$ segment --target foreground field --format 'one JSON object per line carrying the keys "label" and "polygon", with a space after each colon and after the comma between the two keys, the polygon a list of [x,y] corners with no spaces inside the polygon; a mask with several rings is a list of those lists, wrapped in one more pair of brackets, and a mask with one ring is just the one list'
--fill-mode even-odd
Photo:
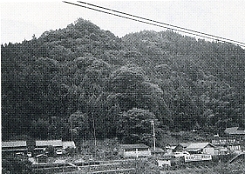
{"label": "foreground field", "polygon": [[210,168],[201,168],[203,167],[197,168],[189,168],[177,170],[167,171],[160,171],[160,174],[245,174],[245,163],[236,163],[232,164],[219,164],[218,166]]}

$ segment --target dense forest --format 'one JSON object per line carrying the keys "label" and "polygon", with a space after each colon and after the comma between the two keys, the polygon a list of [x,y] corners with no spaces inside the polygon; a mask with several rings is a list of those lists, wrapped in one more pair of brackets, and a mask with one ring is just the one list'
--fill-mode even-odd
{"label": "dense forest", "polygon": [[24,136],[36,139],[56,139],[73,140],[90,139],[96,137],[100,139],[116,137],[124,142],[151,142],[151,122],[154,121],[158,140],[167,131],[174,132],[196,130],[213,134],[222,133],[226,127],[237,126],[245,128],[245,50],[238,46],[225,43],[213,42],[182,35],[169,30],[160,32],[150,31],[144,31],[128,34],[121,38],[117,37],[109,31],[102,30],[91,22],[80,18],[63,29],[46,31],[37,39],[34,34],[31,40],[13,44],[11,43],[1,45],[1,55],[2,115],[2,139],[6,140]]}

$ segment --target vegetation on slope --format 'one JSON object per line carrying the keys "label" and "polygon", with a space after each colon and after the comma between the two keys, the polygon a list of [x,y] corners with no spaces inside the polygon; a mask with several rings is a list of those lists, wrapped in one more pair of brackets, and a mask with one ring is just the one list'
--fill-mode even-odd
{"label": "vegetation on slope", "polygon": [[128,34],[122,38],[115,37],[111,32],[102,30],[97,26],[86,20],[80,19],[69,25],[66,28],[44,32],[38,39],[34,35],[32,40],[14,44],[10,43],[1,46],[2,82],[2,133],[3,140],[10,139],[19,135],[28,135],[37,139],[57,138],[70,139],[77,141],[96,137],[100,139],[117,137],[126,142],[141,142],[150,143],[149,136],[151,129],[150,120],[155,120],[157,139],[160,140],[163,134],[169,131],[191,130],[196,129],[214,134],[223,132],[226,127],[235,126],[245,127],[245,60],[245,50],[235,45],[211,42],[180,35],[170,31],[157,32],[149,31]]}

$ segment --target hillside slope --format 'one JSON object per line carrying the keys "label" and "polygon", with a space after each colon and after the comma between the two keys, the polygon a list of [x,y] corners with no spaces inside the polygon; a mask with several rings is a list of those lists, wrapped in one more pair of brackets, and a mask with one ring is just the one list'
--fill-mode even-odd
{"label": "hillside slope", "polygon": [[198,129],[212,133],[223,132],[225,127],[234,126],[245,127],[245,94],[245,51],[238,46],[227,44],[210,42],[180,35],[170,31],[157,32],[151,31],[145,31],[129,34],[120,39],[110,32],[102,30],[97,26],[86,20],[79,19],[72,24],[69,24],[66,28],[53,31],[46,31],[37,39],[34,35],[32,40],[16,44],[9,43],[1,46],[2,82],[2,117],[3,139],[9,139],[19,135],[27,135],[38,139],[58,138],[79,140],[93,138],[94,132],[98,138],[106,138],[117,137],[126,142],[150,142],[151,126],[150,120],[154,119],[156,124],[157,137],[169,130],[174,131]]}

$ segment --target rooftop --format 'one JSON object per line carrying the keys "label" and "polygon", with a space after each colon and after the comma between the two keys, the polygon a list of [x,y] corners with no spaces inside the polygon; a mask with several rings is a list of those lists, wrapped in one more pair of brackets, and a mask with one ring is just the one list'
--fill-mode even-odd
{"label": "rooftop", "polygon": [[124,149],[135,148],[149,148],[147,145],[143,144],[121,144],[120,147]]}
{"label": "rooftop", "polygon": [[231,128],[226,128],[224,132],[227,134],[234,135],[245,135],[245,130],[238,129],[240,128],[238,127],[229,127]]}
{"label": "rooftop", "polygon": [[60,147],[58,146],[62,147],[62,140],[37,140],[36,142],[36,146],[40,146],[38,147],[43,146],[49,146]]}
{"label": "rooftop", "polygon": [[76,148],[74,141],[65,141],[63,142],[62,142],[64,150],[65,149],[69,147]]}
{"label": "rooftop", "polygon": [[27,146],[26,141],[8,141],[6,142],[2,142],[2,148],[15,147],[26,147]]}
{"label": "rooftop", "polygon": [[200,150],[208,146],[209,145],[213,147],[215,147],[215,146],[208,142],[204,142],[200,143],[192,143],[188,146],[187,146],[186,150],[188,151],[189,150],[194,150],[192,151]]}
{"label": "rooftop", "polygon": [[188,147],[191,143],[190,142],[188,143],[180,143],[178,144],[184,148]]}

